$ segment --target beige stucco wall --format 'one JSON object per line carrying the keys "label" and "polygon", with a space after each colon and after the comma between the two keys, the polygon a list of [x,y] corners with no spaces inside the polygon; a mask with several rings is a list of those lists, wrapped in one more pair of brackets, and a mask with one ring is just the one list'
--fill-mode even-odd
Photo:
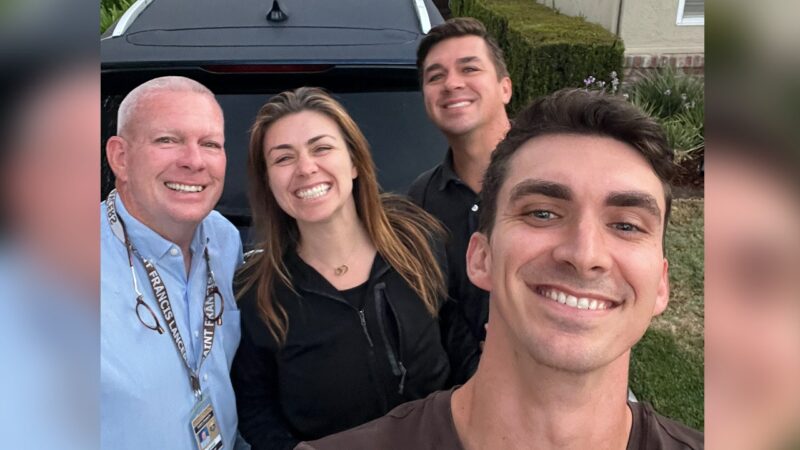
{"label": "beige stucco wall", "polygon": [[[613,33],[619,32],[625,44],[627,54],[669,54],[704,53],[704,26],[680,26],[676,24],[678,5],[678,0],[536,0],[540,3],[571,16],[583,16],[588,20],[601,25]],[[617,22],[619,15],[620,2],[622,4],[621,23],[619,28]]]}
{"label": "beige stucco wall", "polygon": [[626,47],[626,54],[704,53],[704,26],[681,26],[676,24],[678,5],[678,0],[624,0],[620,31]]}
{"label": "beige stucco wall", "polygon": [[537,2],[544,5],[557,10],[561,13],[570,16],[584,16],[588,21],[599,24],[613,33],[616,33],[619,14],[619,4],[620,0],[537,0]]}

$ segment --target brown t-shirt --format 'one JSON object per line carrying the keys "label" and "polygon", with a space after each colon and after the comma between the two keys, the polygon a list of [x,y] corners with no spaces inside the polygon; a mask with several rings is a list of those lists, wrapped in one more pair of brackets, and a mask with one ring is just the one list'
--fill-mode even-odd
{"label": "brown t-shirt", "polygon": [[[451,398],[453,390],[436,392],[423,399],[402,404],[391,411],[385,416],[350,430],[335,434],[319,440],[299,444],[294,450],[406,450],[410,449],[451,450],[463,450],[453,422],[451,408]],[[657,414],[648,403],[629,403],[632,413],[633,421],[628,443],[627,450],[698,450],[704,448],[703,434]]]}

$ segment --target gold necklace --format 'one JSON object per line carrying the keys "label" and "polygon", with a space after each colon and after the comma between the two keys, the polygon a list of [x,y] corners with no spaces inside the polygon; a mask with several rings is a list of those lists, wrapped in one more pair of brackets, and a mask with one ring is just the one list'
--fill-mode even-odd
{"label": "gold necklace", "polygon": [[334,269],[334,275],[339,276],[343,275],[347,272],[349,268],[347,264],[342,264]]}
{"label": "gold necklace", "polygon": [[[357,241],[355,241],[353,247],[349,253],[349,254],[344,263],[333,268],[333,272],[335,276],[341,276],[347,273],[349,269],[347,262],[349,262],[355,252],[357,245]],[[321,260],[321,258],[316,258],[324,264],[329,267],[334,265],[328,264]],[[298,253],[302,253],[302,246],[298,251]]]}

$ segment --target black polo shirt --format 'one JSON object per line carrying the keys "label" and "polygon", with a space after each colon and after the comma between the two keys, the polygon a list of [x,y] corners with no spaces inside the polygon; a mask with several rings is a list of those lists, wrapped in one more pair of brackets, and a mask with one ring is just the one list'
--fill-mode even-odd
{"label": "black polo shirt", "polygon": [[412,184],[409,190],[409,195],[411,199],[442,222],[449,232],[446,248],[448,268],[448,287],[450,297],[454,300],[458,312],[464,316],[470,330],[478,341],[485,340],[485,330],[484,326],[488,319],[488,305],[489,293],[471,284],[466,271],[466,253],[470,237],[477,228],[478,222],[479,202],[478,195],[459,178],[453,167],[452,149],[448,149],[445,159],[442,163],[420,175]]}

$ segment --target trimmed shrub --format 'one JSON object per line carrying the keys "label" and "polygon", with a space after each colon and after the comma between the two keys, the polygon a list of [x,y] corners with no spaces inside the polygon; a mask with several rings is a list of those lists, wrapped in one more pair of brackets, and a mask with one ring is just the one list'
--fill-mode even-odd
{"label": "trimmed shrub", "polygon": [[534,98],[548,94],[562,88],[582,86],[587,74],[609,74],[613,72],[622,73],[624,46],[622,40],[599,25],[587,22],[584,18],[566,16],[531,0],[451,0],[453,15],[473,17],[483,22],[505,52],[514,92],[509,109],[512,115],[529,104]]}

